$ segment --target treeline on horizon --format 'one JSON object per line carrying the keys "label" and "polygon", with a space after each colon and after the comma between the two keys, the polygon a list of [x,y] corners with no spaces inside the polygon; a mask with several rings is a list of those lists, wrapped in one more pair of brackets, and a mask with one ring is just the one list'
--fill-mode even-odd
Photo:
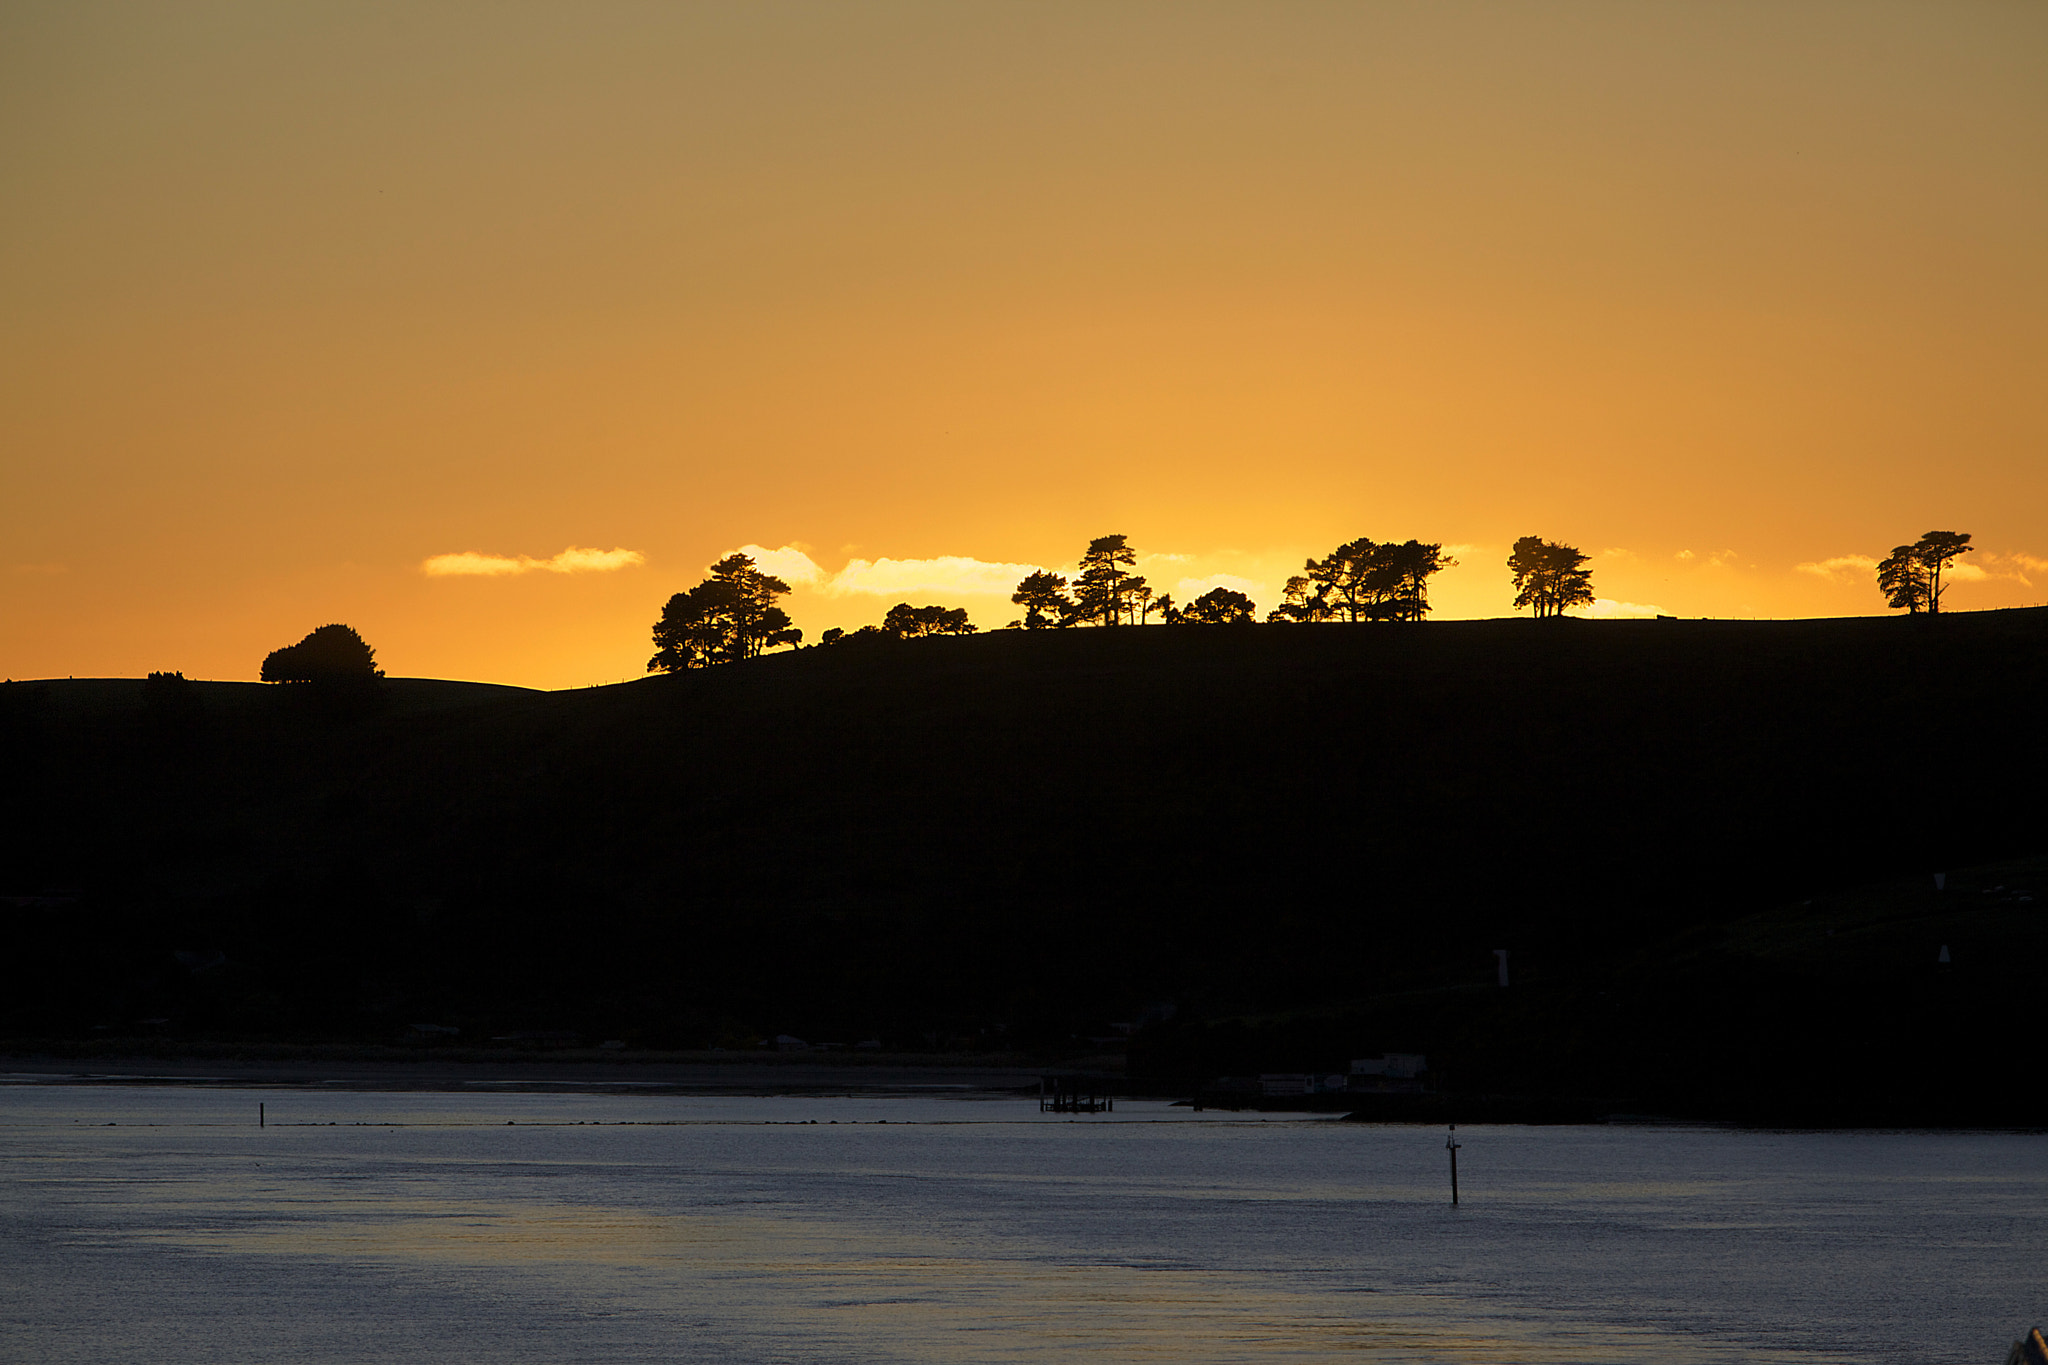
{"label": "treeline on horizon", "polygon": [[[1093,538],[1073,579],[1049,570],[1034,571],[1019,582],[1010,600],[1025,611],[1006,628],[1031,630],[1160,623],[1169,626],[1244,626],[1257,621],[1257,605],[1244,593],[1218,586],[1182,606],[1134,572],[1138,553],[1124,534]],[[649,672],[673,672],[750,659],[775,646],[801,647],[803,633],[775,600],[793,591],[786,580],[761,572],[750,556],[736,552],[718,561],[700,585],[670,597],[653,629],[656,652],[646,665]],[[1281,602],[1265,615],[1267,624],[1422,622],[1430,611],[1429,579],[1456,564],[1439,543],[1376,541],[1362,536],[1304,564],[1304,572],[1287,579]],[[1587,555],[1576,547],[1531,535],[1517,539],[1506,562],[1515,590],[1514,607],[1551,620],[1595,601]],[[1898,546],[1876,568],[1877,583],[1889,606],[1915,614],[1939,612],[1945,566],[1971,549],[1969,533],[1930,531],[1912,544]],[[977,632],[964,607],[914,606],[906,600],[890,608],[879,625],[826,630],[817,644],[829,647],[864,638],[893,640]]]}
{"label": "treeline on horizon", "polygon": [[[1244,593],[1218,586],[1182,606],[1133,571],[1139,556],[1126,535],[1093,538],[1074,578],[1037,569],[1019,582],[1010,600],[1024,612],[1006,628],[1031,630],[1130,625],[1247,626],[1257,621],[1257,605]],[[652,631],[656,650],[646,670],[667,673],[742,661],[779,647],[802,648],[803,634],[777,600],[793,591],[785,580],[761,571],[750,556],[736,552],[713,564],[703,582],[668,599]],[[1422,622],[1430,611],[1429,580],[1456,563],[1437,542],[1376,542],[1363,536],[1305,563],[1303,572],[1287,579],[1281,602],[1264,617],[1267,624]],[[1595,600],[1587,554],[1569,545],[1526,535],[1515,542],[1506,562],[1516,593],[1513,607],[1552,620]],[[266,656],[260,680],[283,683],[369,683],[382,676],[370,646],[348,625],[329,623]],[[1891,608],[1912,614],[1939,613],[1947,565],[1974,549],[1969,532],[1929,531],[1913,543],[1897,546],[1876,568],[1876,583]],[[977,633],[964,608],[901,602],[890,608],[879,625],[826,630],[816,645]],[[153,673],[152,680],[182,681],[182,675]]]}
{"label": "treeline on horizon", "polygon": [[[1182,605],[1134,572],[1138,554],[1126,535],[1112,534],[1091,540],[1074,577],[1037,569],[1019,582],[1010,600],[1025,611],[1006,628],[1031,630],[1124,625],[1236,626],[1257,621],[1257,606],[1247,594],[1225,587],[1214,588]],[[647,670],[671,672],[745,660],[777,646],[801,646],[802,634],[776,600],[793,590],[785,580],[762,572],[749,556],[737,552],[718,561],[702,584],[670,598],[654,628],[655,651]],[[1304,572],[1287,580],[1282,602],[1266,615],[1267,623],[1362,622],[1420,622],[1429,613],[1428,580],[1456,563],[1439,543],[1378,541],[1360,537],[1304,564]],[[1533,536],[1518,541],[1508,563],[1517,589],[1516,605],[1550,617],[1593,600],[1586,554]],[[964,607],[901,603],[889,609],[880,625],[826,630],[817,644],[830,647],[865,638],[891,640],[976,633]]]}

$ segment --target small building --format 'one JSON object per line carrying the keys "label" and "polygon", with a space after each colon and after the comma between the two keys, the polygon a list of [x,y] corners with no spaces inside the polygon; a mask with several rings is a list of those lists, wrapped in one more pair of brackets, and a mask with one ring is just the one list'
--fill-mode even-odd
{"label": "small building", "polygon": [[1387,1053],[1377,1058],[1352,1059],[1347,1088],[1354,1092],[1395,1093],[1416,1093],[1423,1089],[1421,1077],[1427,1070],[1426,1056],[1419,1054]]}
{"label": "small building", "polygon": [[1374,1075],[1400,1079],[1415,1078],[1427,1069],[1426,1056],[1419,1054],[1388,1053],[1376,1058],[1353,1059],[1350,1065],[1350,1075]]}

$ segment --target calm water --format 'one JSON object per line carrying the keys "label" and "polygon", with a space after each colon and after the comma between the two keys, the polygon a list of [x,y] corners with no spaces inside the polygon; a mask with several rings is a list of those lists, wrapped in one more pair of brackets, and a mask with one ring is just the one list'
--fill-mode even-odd
{"label": "calm water", "polygon": [[2048,1314],[2048,1138],[2027,1135],[1785,1134],[1667,1129],[1479,1127],[1460,1131],[1463,1207],[1449,1208],[1442,1131],[1209,1114],[1129,1102],[1113,1116],[1054,1118],[1019,1100],[448,1095],[0,1086],[0,1359],[22,1362],[673,1362],[1345,1359],[1516,1362],[1950,1362],[1997,1365],[2013,1337]]}

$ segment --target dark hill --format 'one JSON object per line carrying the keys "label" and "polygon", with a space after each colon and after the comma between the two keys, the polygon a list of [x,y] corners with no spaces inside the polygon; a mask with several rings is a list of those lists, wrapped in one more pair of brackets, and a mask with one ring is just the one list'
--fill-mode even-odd
{"label": "dark hill", "polygon": [[[8,684],[0,713],[9,777],[3,889],[77,888],[76,903],[20,910],[13,1034],[79,1034],[152,1016],[174,1031],[250,1036],[390,1037],[415,1020],[699,1044],[781,1031],[826,1038],[1061,1040],[1175,1006],[1138,1055],[1190,1074],[1219,1061],[1279,1067],[1319,1047],[1451,1047],[1452,1024],[1416,1002],[1490,981],[1495,946],[1554,994],[1552,1017],[1501,1023],[1563,1040],[1583,1081],[1599,1038],[1649,1032],[1589,1009],[1620,973],[1679,973],[1687,1011],[1711,1013],[1736,924],[1812,894],[2044,849],[2048,611],[1797,622],[1478,622],[1401,626],[1124,629],[843,644],[685,676],[553,695],[393,679],[369,699],[229,683],[168,690],[108,681]],[[1714,1057],[1706,1033],[1756,1042],[1726,1018],[1699,1018],[1690,1033],[1599,1062],[1617,1097],[1661,1095],[1657,1056]],[[1458,1034],[1464,1075],[1528,1088],[1506,1045]],[[1267,1020],[1227,1046],[1199,1020]]]}

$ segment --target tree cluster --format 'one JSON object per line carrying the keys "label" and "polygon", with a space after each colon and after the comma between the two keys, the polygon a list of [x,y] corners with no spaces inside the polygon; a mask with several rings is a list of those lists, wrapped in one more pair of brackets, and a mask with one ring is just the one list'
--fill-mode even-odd
{"label": "tree cluster", "polygon": [[1378,543],[1364,537],[1342,545],[1320,560],[1306,560],[1303,574],[1288,579],[1281,604],[1269,613],[1268,620],[1304,623],[1330,620],[1361,621],[1421,621],[1430,609],[1427,597],[1428,578],[1457,562],[1446,555],[1440,544],[1415,541]]}
{"label": "tree cluster", "polygon": [[1876,568],[1877,585],[1890,607],[1914,613],[1938,614],[1945,586],[1942,582],[1943,571],[1951,561],[1972,550],[1970,534],[1947,531],[1929,531],[1913,544],[1897,546]]}
{"label": "tree cluster", "polygon": [[973,634],[977,629],[968,619],[966,609],[929,605],[920,608],[903,601],[890,608],[879,626],[864,626],[850,633],[840,628],[827,629],[821,637],[820,644],[830,645],[866,637],[898,640],[931,636]]}
{"label": "tree cluster", "polygon": [[[1183,607],[1175,604],[1170,594],[1155,593],[1143,577],[1126,571],[1137,562],[1126,536],[1113,535],[1091,541],[1070,594],[1066,577],[1040,569],[1020,581],[1011,601],[1026,609],[1024,617],[1011,625],[1028,629],[1147,623],[1155,614],[1168,625],[1242,624],[1257,620],[1255,605],[1247,595],[1230,588],[1216,587]],[[1289,579],[1284,602],[1267,615],[1270,622],[1312,622],[1334,620],[1420,620],[1428,612],[1427,587],[1429,577],[1454,564],[1438,544],[1414,541],[1378,543],[1364,537],[1339,547],[1322,560],[1308,559],[1304,574]]]}
{"label": "tree cluster", "polygon": [[959,635],[973,633],[976,629],[968,620],[965,608],[947,608],[935,605],[914,608],[908,603],[898,603],[887,612],[880,628],[881,633],[897,639],[904,639],[935,635]]}
{"label": "tree cluster", "polygon": [[1065,576],[1041,569],[1019,582],[1011,602],[1026,608],[1025,617],[1011,623],[1012,627],[1033,629],[1096,625],[1143,624],[1155,610],[1163,613],[1169,621],[1174,616],[1170,595],[1156,595],[1144,577],[1128,571],[1135,566],[1137,554],[1125,535],[1109,535],[1092,540],[1080,561],[1078,574],[1071,584]]}
{"label": "tree cluster", "polygon": [[1569,607],[1594,603],[1590,569],[1585,567],[1589,557],[1575,547],[1545,541],[1535,535],[1518,538],[1507,561],[1516,590],[1515,608],[1530,607],[1537,618],[1561,616]]}
{"label": "tree cluster", "polygon": [[1168,600],[1166,618],[1169,624],[1212,625],[1252,624],[1256,619],[1256,605],[1246,594],[1227,588],[1217,587],[1195,599],[1184,609],[1175,609]]}
{"label": "tree cluster", "polygon": [[352,627],[334,622],[317,628],[297,643],[270,652],[263,661],[259,676],[263,682],[332,684],[341,683],[368,683],[384,675],[375,665],[374,651]]}
{"label": "tree cluster", "polygon": [[657,651],[648,664],[648,671],[672,672],[753,658],[769,647],[800,644],[802,633],[775,600],[792,590],[781,578],[761,573],[750,556],[734,553],[712,565],[709,577],[691,590],[671,596],[652,632]]}

